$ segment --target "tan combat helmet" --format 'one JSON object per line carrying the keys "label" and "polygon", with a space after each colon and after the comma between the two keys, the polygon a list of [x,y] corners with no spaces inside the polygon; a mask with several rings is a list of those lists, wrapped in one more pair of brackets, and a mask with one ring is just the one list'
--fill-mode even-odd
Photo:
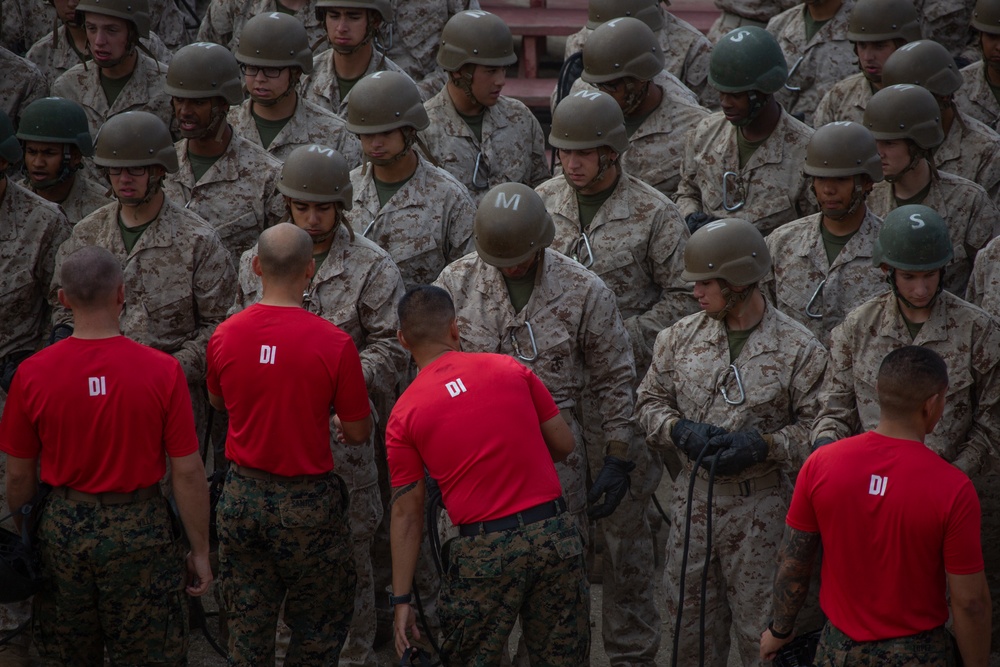
{"label": "tan combat helmet", "polygon": [[91,13],[115,17],[131,22],[135,27],[138,38],[148,38],[150,33],[150,12],[148,0],[81,0],[76,8],[76,23],[80,26],[84,25],[84,14]]}
{"label": "tan combat helmet", "polygon": [[849,16],[847,38],[853,42],[872,42],[894,40],[901,40],[905,42],[912,42],[921,39],[920,23],[916,9],[911,0],[857,0]]}
{"label": "tan combat helmet", "polygon": [[383,24],[387,24],[391,22],[393,18],[393,9],[390,0],[317,0],[315,8],[315,14],[318,21],[322,23],[325,19],[326,10],[330,8],[361,9],[365,9],[376,12],[380,15]]}
{"label": "tan combat helmet", "polygon": [[616,101],[607,94],[591,90],[578,92],[562,100],[556,108],[552,120],[549,142],[554,148],[569,150],[584,150],[606,146],[620,154],[625,152],[629,147],[623,114]]}
{"label": "tan combat helmet", "polygon": [[974,7],[971,24],[977,31],[993,34],[1000,34],[1000,0],[977,0]]}
{"label": "tan combat helmet", "polygon": [[908,139],[921,149],[929,151],[941,144],[944,139],[940,109],[937,101],[931,93],[923,87],[907,84],[898,84],[886,87],[874,94],[864,112],[863,123],[877,140]]}
{"label": "tan combat helmet", "polygon": [[857,123],[846,121],[837,121],[818,128],[810,139],[807,149],[805,172],[808,176],[829,177],[838,177],[858,175],[866,175],[874,182],[883,181],[883,173],[875,139],[869,130]]}
{"label": "tan combat helmet", "polygon": [[178,50],[169,64],[164,89],[167,94],[177,98],[199,99],[215,97],[223,97],[229,106],[237,106],[243,102],[243,80],[238,62],[229,49],[214,43],[198,42],[184,47]]}
{"label": "tan combat helmet", "polygon": [[291,152],[282,167],[278,188],[279,192],[289,198],[308,202],[327,203],[339,203],[344,210],[351,210],[353,203],[353,189],[349,174],[350,170],[344,157],[334,149],[313,144],[297,147]]}
{"label": "tan combat helmet", "polygon": [[437,58],[438,64],[446,71],[455,72],[467,64],[475,64],[493,67],[504,67],[514,64],[517,60],[514,50],[513,36],[508,26],[496,15],[480,10],[467,10],[453,15],[448,21],[442,31]]}
{"label": "tan combat helmet", "polygon": [[100,167],[136,167],[158,165],[162,167],[170,174],[178,171],[178,160],[173,140],[168,129],[161,119],[152,113],[141,111],[129,111],[110,117],[102,126],[98,132],[94,143],[94,162]]}
{"label": "tan combat helmet", "polygon": [[627,77],[631,77],[639,81],[649,81],[663,70],[665,60],[658,40],[648,25],[638,19],[626,17],[612,20],[601,25],[588,37],[583,50],[584,70],[581,77],[585,82],[596,85]]}
{"label": "tan combat helmet", "polygon": [[590,0],[588,7],[588,20],[586,24],[586,28],[593,30],[609,20],[625,17],[632,17],[640,20],[650,27],[654,32],[659,32],[663,26],[663,19],[658,0]]}
{"label": "tan combat helmet", "polygon": [[386,132],[399,128],[411,127],[417,130],[423,130],[429,126],[429,119],[420,97],[416,84],[406,74],[390,71],[380,71],[365,77],[358,82],[352,90],[347,102],[347,130],[357,134],[370,134]]}
{"label": "tan combat helmet", "polygon": [[236,53],[236,60],[245,65],[252,65],[262,67],[298,67],[305,74],[311,73],[313,65],[313,58],[305,28],[299,20],[287,14],[275,12],[256,15],[246,23],[240,37]]}
{"label": "tan combat helmet", "polygon": [[771,257],[763,237],[758,229],[750,222],[735,217],[710,222],[692,234],[685,247],[682,279],[691,282],[711,280],[723,280],[731,286],[746,286],[755,284],[765,277],[771,269]]}
{"label": "tan combat helmet", "polygon": [[901,47],[888,58],[883,67],[882,76],[884,85],[909,84],[922,86],[938,97],[949,97],[959,90],[963,82],[963,77],[959,72],[954,60],[945,47],[931,40],[918,40]]}
{"label": "tan combat helmet", "polygon": [[474,240],[478,255],[486,263],[499,268],[514,266],[528,260],[537,252],[549,246],[554,239],[555,227],[551,217],[539,195],[529,186],[519,183],[504,183],[496,186],[487,192],[479,205],[474,222]]}

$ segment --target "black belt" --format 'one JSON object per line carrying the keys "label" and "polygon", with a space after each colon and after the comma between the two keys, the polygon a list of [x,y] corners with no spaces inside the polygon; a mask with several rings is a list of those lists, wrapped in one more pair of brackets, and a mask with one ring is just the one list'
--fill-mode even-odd
{"label": "black belt", "polygon": [[562,496],[552,501],[548,501],[513,514],[493,520],[469,524],[459,525],[459,531],[461,536],[467,537],[504,531],[511,530],[554,517],[566,511],[566,502]]}
{"label": "black belt", "polygon": [[72,502],[79,502],[102,505],[121,505],[141,502],[162,496],[159,485],[155,484],[129,493],[120,493],[110,492],[95,494],[83,492],[67,487],[54,487],[51,492],[53,496],[57,496]]}
{"label": "black belt", "polygon": [[308,481],[318,481],[330,479],[332,473],[314,474],[308,474],[293,476],[285,476],[254,468],[240,465],[235,463],[231,463],[230,468],[238,476],[251,479],[264,481],[292,483]]}

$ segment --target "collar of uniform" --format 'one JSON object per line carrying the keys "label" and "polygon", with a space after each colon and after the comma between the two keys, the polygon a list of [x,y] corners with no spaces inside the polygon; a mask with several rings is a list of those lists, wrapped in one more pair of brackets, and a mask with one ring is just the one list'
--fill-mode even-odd
{"label": "collar of uniform", "polygon": [[[368,213],[370,218],[417,206],[422,207],[428,205],[423,197],[412,193],[428,193],[427,179],[428,171],[427,162],[417,153],[418,163],[415,171],[412,176],[383,207],[379,209],[379,200],[376,186],[374,180],[374,167],[370,166],[361,178],[357,188],[354,201],[356,205],[360,204]],[[359,193],[363,198],[359,199]]]}
{"label": "collar of uniform", "polygon": [[968,125],[965,114],[955,105],[955,112],[954,121],[950,130],[942,143],[934,152],[934,160],[936,167],[946,162],[959,159],[961,157],[963,142],[970,140],[967,135]]}
{"label": "collar of uniform", "polygon": [[743,359],[749,359],[759,355],[779,350],[783,342],[781,334],[777,330],[778,316],[775,309],[764,299],[765,305],[762,319],[749,337],[740,355]]}
{"label": "collar of uniform", "polygon": [[848,19],[855,0],[845,0],[833,17],[820,27],[809,41],[800,47],[797,40],[805,33],[805,13],[807,9],[801,4],[796,5],[785,12],[784,21],[780,21],[781,14],[775,18],[783,24],[776,30],[779,44],[791,43],[797,47],[795,54],[785,54],[797,56],[801,55],[815,47],[828,42],[847,40]]}
{"label": "collar of uniform", "polygon": [[[434,105],[428,102],[429,108],[440,108],[445,113],[447,121],[442,128],[449,136],[461,136],[470,138],[475,142],[477,138],[459,114],[445,86],[431,101],[438,100]],[[509,123],[507,119],[507,111],[508,103],[505,97],[501,95],[494,107],[486,107],[483,116],[482,135],[484,143],[496,129],[506,127]]]}
{"label": "collar of uniform", "polygon": [[91,61],[87,63],[90,80],[87,85],[87,89],[82,96],[86,101],[86,106],[102,111],[107,115],[115,114],[135,107],[144,106],[152,100],[154,96],[162,94],[162,78],[166,73],[166,67],[137,50],[137,61],[132,75],[112,105],[109,107],[100,82],[100,69]]}
{"label": "collar of uniform", "polygon": [[844,80],[844,86],[840,91],[842,102],[846,102],[857,109],[863,111],[867,106],[873,95],[870,84],[862,72],[858,72]]}
{"label": "collar of uniform", "polygon": [[[169,247],[174,244],[176,231],[174,204],[165,195],[163,205],[153,223],[142,233],[129,256],[133,256],[142,250],[150,248]],[[118,226],[118,219],[120,208],[120,204],[114,207],[114,217],[111,223],[114,228],[112,232],[120,237]]]}
{"label": "collar of uniform", "polygon": [[334,239],[326,259],[322,265],[316,267],[316,272],[313,279],[313,284],[316,285],[341,274],[346,269],[348,247],[351,242],[348,230],[342,225],[338,224],[334,234]]}
{"label": "collar of uniform", "polygon": [[894,293],[890,291],[881,297],[884,301],[884,306],[879,324],[879,334],[899,341],[907,345],[914,344],[923,345],[928,342],[948,339],[947,323],[952,300],[958,298],[946,291],[942,291],[937,297],[931,309],[930,317],[922,326],[916,337],[911,340],[905,321],[900,310]]}
{"label": "collar of uniform", "polygon": [[[244,139],[238,135],[234,129],[229,145],[226,150],[208,170],[204,176],[208,178],[202,184],[226,181],[230,182],[238,180]],[[190,189],[195,187],[196,183],[188,155],[189,139],[182,139],[175,144],[178,158],[179,168],[174,180],[183,180],[185,185]]]}
{"label": "collar of uniform", "polygon": [[718,112],[723,122],[728,125],[726,132],[726,141],[720,142],[713,149],[721,160],[721,164],[728,169],[745,172],[765,164],[781,164],[784,159],[784,136],[790,129],[792,119],[786,111],[782,109],[778,122],[771,134],[756,150],[750,157],[742,170],[738,169],[739,159],[736,133],[738,128],[724,119],[722,112]]}
{"label": "collar of uniform", "polygon": [[477,258],[483,269],[478,274],[475,287],[477,291],[491,299],[505,304],[512,317],[520,321],[529,319],[543,307],[564,293],[559,275],[559,263],[573,261],[547,247],[543,252],[542,266],[536,281],[536,285],[528,302],[518,315],[514,315],[505,283],[500,270],[485,263],[481,258]]}
{"label": "collar of uniform", "polygon": [[[871,209],[867,209],[858,231],[843,248],[830,266],[830,270],[858,258],[871,259],[875,238],[876,240],[882,220],[873,213]],[[826,266],[826,253],[819,227],[822,214],[818,213],[806,217],[809,243],[793,243],[789,251],[800,257],[811,257],[822,260],[819,266]]]}
{"label": "collar of uniform", "polygon": [[65,25],[59,25],[56,40],[56,46],[52,48],[49,35],[45,39],[47,44],[50,49],[52,54],[49,58],[49,65],[54,68],[64,70],[64,71],[82,62],[80,58],[76,53],[74,49],[70,46],[69,39]]}

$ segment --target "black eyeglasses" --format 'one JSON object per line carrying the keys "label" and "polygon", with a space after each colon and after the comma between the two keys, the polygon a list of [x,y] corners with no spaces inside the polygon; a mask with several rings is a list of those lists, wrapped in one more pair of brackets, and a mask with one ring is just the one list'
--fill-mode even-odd
{"label": "black eyeglasses", "polygon": [[106,170],[109,175],[118,176],[125,170],[130,176],[141,176],[148,173],[148,166],[130,166],[128,167],[106,167]]}
{"label": "black eyeglasses", "polygon": [[244,76],[255,77],[258,73],[263,72],[266,78],[278,78],[286,67],[262,67],[254,65],[241,64],[240,67]]}

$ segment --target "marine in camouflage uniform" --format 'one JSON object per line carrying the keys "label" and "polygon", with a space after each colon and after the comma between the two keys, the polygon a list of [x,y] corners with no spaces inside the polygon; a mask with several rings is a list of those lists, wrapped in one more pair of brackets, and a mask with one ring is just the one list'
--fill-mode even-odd
{"label": "marine in camouflage uniform", "polygon": [[[629,16],[642,20],[654,32],[664,59],[664,68],[695,93],[703,106],[713,108],[718,106],[718,94],[707,82],[710,55],[712,44],[697,28],[670,13],[659,0],[630,0],[623,2],[612,0],[590,0],[588,8],[588,20],[584,28],[567,38],[564,54],[564,60],[583,50],[593,31],[603,23],[618,18]],[[553,92],[553,109],[555,104]]]}
{"label": "marine in camouflage uniform", "polygon": [[873,94],[884,86],[883,71],[886,59],[896,50],[908,43],[921,39],[920,21],[911,0],[857,0],[850,12],[846,37],[851,43],[861,71],[845,78],[833,85],[822,97],[813,115],[812,124],[817,128],[835,121],[861,122],[864,110]]}
{"label": "marine in camouflage uniform", "polygon": [[[351,233],[345,222],[336,222],[330,238],[316,244],[320,256],[312,283],[303,302],[305,308],[336,325],[351,336],[360,354],[367,389],[383,419],[381,427],[373,430],[372,441],[362,446],[346,446],[338,440],[331,419],[331,446],[338,473],[345,481],[350,497],[348,517],[352,535],[353,556],[357,577],[353,618],[340,658],[340,665],[376,665],[372,647],[375,634],[375,597],[371,551],[374,535],[383,515],[375,456],[375,451],[384,452],[384,425],[398,378],[406,364],[406,355],[396,338],[397,320],[395,308],[404,291],[400,273],[387,253],[363,237]],[[280,188],[283,195],[299,201],[335,204],[339,212],[351,203],[349,175],[342,157],[320,147],[303,147],[294,152],[284,164]],[[252,270],[252,259],[258,252],[255,247],[243,254],[239,269],[240,293],[237,298],[237,311],[259,301],[262,295],[261,280]],[[291,210],[291,221],[299,224],[296,210]],[[304,215],[300,226],[308,226]]]}
{"label": "marine in camouflage uniform", "polygon": [[[100,167],[146,167],[150,180],[145,192],[132,197],[117,196],[119,200],[96,211],[76,225],[57,255],[55,276],[48,294],[58,339],[70,333],[71,313],[58,303],[58,268],[62,260],[82,245],[96,245],[107,249],[122,261],[128,302],[121,316],[121,332],[129,338],[174,356],[181,364],[188,381],[199,439],[203,439],[208,407],[204,391],[206,346],[215,327],[223,320],[236,295],[236,275],[228,254],[215,231],[202,219],[176,205],[160,193],[157,172],[177,170],[177,157],[168,129],[155,117],[146,112],[129,112],[110,119],[96,140],[95,161]],[[147,228],[128,250],[123,231],[123,208],[155,204],[158,198],[161,202]]]}
{"label": "marine in camouflage uniform", "polygon": [[995,237],[985,248],[978,253],[975,262],[966,293],[966,300],[984,309],[1000,320],[1000,242]]}
{"label": "marine in camouflage uniform", "polygon": [[[745,220],[725,219],[711,223],[694,233],[686,246],[684,279],[696,283],[695,292],[706,311],[688,316],[661,332],[656,339],[652,365],[638,389],[637,414],[651,447],[684,453],[685,468],[677,478],[671,500],[673,524],[669,537],[666,566],[667,616],[672,619],[683,609],[677,656],[678,665],[698,662],[700,640],[705,642],[705,665],[726,666],[729,653],[730,622],[743,666],[758,665],[760,619],[769,616],[772,583],[793,476],[808,454],[808,428],[818,410],[818,394],[827,360],[826,351],[809,331],[765,301],[756,285],[770,269],[770,257],[761,233]],[[701,581],[704,567],[708,567],[705,609],[700,608]],[[705,612],[706,636],[699,636],[699,615]],[[681,608],[679,590],[682,567],[686,575]],[[690,538],[685,541],[686,517],[690,518]],[[706,528],[711,517],[712,535]]]}
{"label": "marine in camouflage uniform", "polygon": [[[653,342],[659,331],[695,309],[689,291],[680,279],[683,249],[689,233],[673,202],[621,168],[618,158],[629,149],[624,118],[616,101],[606,94],[581,92],[562,101],[553,119],[550,143],[558,149],[565,172],[536,188],[553,219],[556,230],[552,248],[575,259],[596,273],[613,291],[631,341],[638,373],[643,374],[649,365]],[[642,664],[654,657],[661,637],[654,620],[658,615],[652,594],[656,569],[653,551],[636,550],[626,557],[618,553],[602,560],[604,593],[603,632],[605,650],[614,663]],[[647,540],[651,493],[658,487],[662,473],[661,461],[651,459],[643,442],[636,442],[638,481],[611,521],[600,521],[598,527],[609,545],[622,544],[622,536],[637,535]],[[600,460],[605,442],[599,417],[601,397],[587,388],[581,398],[581,422],[590,463]],[[636,563],[627,570],[643,574],[633,581],[623,581],[615,566],[625,560]]]}
{"label": "marine in camouflage uniform", "polygon": [[750,26],[764,28],[770,19],[784,11],[798,4],[795,0],[717,0],[714,5],[722,12],[708,31],[707,37],[715,45],[727,34],[736,28]]}
{"label": "marine in camouflage uniform", "polygon": [[[312,71],[313,59],[305,31],[299,22],[285,14],[275,13],[257,15],[247,23],[236,57],[245,70],[249,67],[258,72],[253,76],[246,74],[245,81],[250,97],[240,106],[230,109],[228,121],[237,134],[264,148],[281,162],[298,146],[315,144],[328,146],[340,152],[352,167],[360,163],[361,154],[359,142],[345,127],[344,121],[332,113],[303,98],[296,90],[301,76]],[[287,89],[273,96],[265,98],[254,92],[254,79],[259,77],[268,80],[265,70],[274,69],[279,71],[278,78],[288,75]],[[261,134],[265,124],[282,125],[265,146]],[[282,115],[287,107],[287,116],[271,119],[270,115]],[[264,114],[276,108],[280,110],[272,114]]]}
{"label": "marine in camouflage uniform", "polygon": [[822,98],[831,87],[855,71],[853,49],[849,41],[848,20],[855,0],[824,0],[800,4],[783,12],[768,22],[767,30],[774,35],[785,56],[789,69],[789,75],[784,87],[777,91],[776,97],[785,109],[811,125],[813,115]]}
{"label": "marine in camouflage uniform", "polygon": [[212,0],[203,17],[197,35],[198,41],[207,41],[217,43],[236,52],[244,29],[249,20],[258,15],[279,12],[292,16],[306,29],[308,44],[319,52],[327,48],[325,27],[322,20],[317,17],[316,8],[316,0],[309,0],[300,7],[292,9],[276,0]]}
{"label": "marine in camouflage uniform", "polygon": [[2,13],[0,13],[0,46],[18,54],[23,54],[34,42],[43,37],[46,32],[50,31],[52,26],[51,17],[48,13],[49,4],[47,0],[24,0],[20,2],[8,1],[2,3]]}
{"label": "marine in camouflage uniform", "polygon": [[[24,179],[21,184],[43,198],[59,205],[71,223],[75,223],[110,202],[106,188],[86,177],[82,171],[84,158],[93,156],[93,144],[84,110],[75,102],[59,98],[43,98],[31,104],[25,109],[17,136],[23,143],[25,155]],[[57,155],[58,163],[53,165],[53,159]]]}
{"label": "marine in camouflage uniform", "polygon": [[996,0],[977,0],[972,15],[971,25],[978,33],[976,42],[984,58],[962,69],[963,84],[956,96],[956,104],[964,112],[1000,132],[1000,103],[994,89],[1000,87],[1000,63],[994,61],[1000,56],[1000,1]]}
{"label": "marine in camouflage uniform", "polygon": [[[772,36],[761,28],[747,27],[730,33],[715,46],[711,58],[710,83],[723,93],[723,106],[747,105],[748,111],[730,121],[723,112],[714,113],[702,120],[688,138],[681,170],[681,179],[675,200],[690,227],[695,228],[713,219],[736,216],[752,221],[765,235],[781,225],[814,212],[816,208],[808,193],[809,186],[801,171],[812,129],[793,118],[773,98],[786,80],[787,68],[780,49]],[[755,136],[754,143],[745,138],[748,130]]]}
{"label": "marine in camouflage uniform", "polygon": [[35,100],[46,96],[48,89],[48,84],[39,68],[29,61],[18,56],[5,48],[0,47],[0,68],[4,73],[4,84],[0,89],[0,108],[12,121],[16,123],[23,109]]}
{"label": "marine in camouflage uniform", "polygon": [[[886,181],[876,185],[867,203],[875,214],[883,218],[900,204],[921,203],[937,211],[946,212],[954,253],[950,260],[944,281],[945,289],[959,296],[964,295],[976,253],[992,239],[1000,227],[1000,211],[982,187],[968,180],[932,168],[929,153],[943,141],[939,104],[930,92],[922,87],[904,84],[886,87],[874,96],[865,112],[864,123],[879,142],[879,149],[885,163],[887,154],[896,164],[884,168]],[[908,152],[908,163],[900,165],[904,157],[892,153],[892,142],[901,142]],[[910,197],[901,202],[899,192],[908,193]]]}
{"label": "marine in camouflage uniform", "polygon": [[[445,27],[437,57],[439,63],[448,73],[449,80],[445,88],[424,104],[431,124],[420,136],[432,160],[463,183],[478,203],[489,188],[507,182],[521,183],[534,187],[550,176],[544,153],[544,138],[538,121],[521,102],[498,94],[505,80],[503,69],[517,61],[513,49],[513,38],[508,27],[496,16],[479,10],[460,12],[450,19]],[[485,86],[488,90],[476,92]]]}
{"label": "marine in camouflage uniform", "polygon": [[960,58],[970,42],[970,21],[973,11],[973,3],[954,0],[914,0],[917,11],[920,16],[924,38],[940,43],[947,48],[954,58]]}
{"label": "marine in camouflage uniform", "polygon": [[[285,203],[276,189],[281,163],[258,146],[236,134],[226,120],[229,108],[242,102],[242,76],[234,56],[222,46],[209,43],[198,43],[181,48],[168,70],[165,91],[173,97],[175,117],[174,124],[183,138],[175,144],[180,168],[165,180],[164,190],[169,197],[214,226],[236,267],[242,254],[254,244],[261,231],[281,220],[285,213]],[[209,104],[206,118],[204,104],[187,100],[207,100]]]}
{"label": "marine in camouflage uniform", "polygon": [[584,48],[582,80],[611,96],[623,111],[630,150],[621,157],[621,163],[626,171],[670,197],[675,195],[679,181],[686,138],[708,114],[703,108],[672,95],[654,82],[655,76],[663,71],[663,57],[655,36],[648,26],[638,19],[627,17],[612,20],[596,28]]}
{"label": "marine in camouflage uniform", "polygon": [[[772,270],[762,282],[762,289],[777,308],[806,327],[824,344],[828,344],[831,331],[857,305],[887,290],[882,274],[871,263],[872,251],[882,220],[867,208],[865,201],[874,184],[884,179],[874,137],[863,126],[850,122],[837,122],[819,128],[810,140],[804,170],[812,179],[812,186],[822,211],[780,227],[767,237],[766,242],[772,258]],[[845,197],[843,178],[850,177],[851,193]]]}
{"label": "marine in camouflage uniform", "polygon": [[[43,344],[48,327],[48,306],[46,298],[54,269],[56,251],[70,233],[70,224],[57,206],[46,201],[10,181],[5,175],[8,167],[20,161],[22,153],[9,118],[0,111],[0,233],[0,310],[5,314],[0,320],[0,412],[6,402],[7,392],[18,364]],[[30,618],[30,601],[0,605],[0,633],[5,634],[16,629]],[[0,660],[7,659],[13,664],[27,664],[27,649],[31,635],[22,632],[0,654]],[[6,456],[0,456],[0,507],[6,508]],[[13,523],[5,522],[5,528],[13,529]]]}
{"label": "marine in camouflage uniform", "polygon": [[886,85],[905,84],[921,85],[933,94],[939,105],[944,141],[934,150],[933,157],[936,168],[972,181],[983,187],[995,203],[1000,195],[1000,135],[986,125],[958,109],[954,97],[962,84],[962,79],[951,56],[943,46],[927,39],[904,46],[886,60],[883,76]]}
{"label": "marine in camouflage uniform", "polygon": [[399,268],[407,288],[433,282],[444,267],[472,250],[472,231],[475,205],[466,188],[449,173],[432,165],[412,149],[419,130],[427,129],[429,121],[415,84],[404,73],[384,72],[366,78],[357,84],[358,95],[348,102],[347,128],[359,136],[371,163],[352,170],[353,208],[347,216],[356,233],[370,239],[388,252]]}

